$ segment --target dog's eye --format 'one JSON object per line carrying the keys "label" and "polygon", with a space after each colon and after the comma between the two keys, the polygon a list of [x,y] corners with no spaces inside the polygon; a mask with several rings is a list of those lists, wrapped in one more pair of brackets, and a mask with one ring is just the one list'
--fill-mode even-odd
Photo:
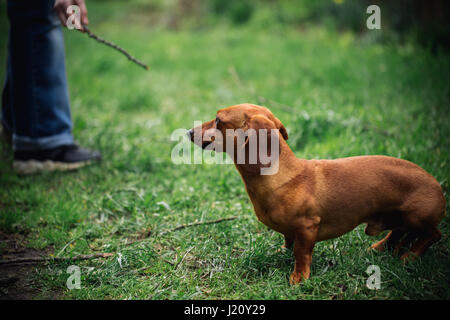
{"label": "dog's eye", "polygon": [[215,123],[216,126],[219,124],[220,120],[217,116],[216,118]]}

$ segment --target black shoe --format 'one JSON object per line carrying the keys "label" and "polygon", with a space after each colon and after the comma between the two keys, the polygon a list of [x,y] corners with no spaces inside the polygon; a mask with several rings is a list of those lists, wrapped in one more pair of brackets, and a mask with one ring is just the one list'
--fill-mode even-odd
{"label": "black shoe", "polygon": [[94,161],[101,161],[101,156],[99,152],[84,149],[74,144],[70,145],[65,145],[54,148],[34,151],[14,151],[14,158],[13,167],[15,171],[21,174],[29,174],[46,171],[64,171],[77,169],[86,165],[90,164]]}

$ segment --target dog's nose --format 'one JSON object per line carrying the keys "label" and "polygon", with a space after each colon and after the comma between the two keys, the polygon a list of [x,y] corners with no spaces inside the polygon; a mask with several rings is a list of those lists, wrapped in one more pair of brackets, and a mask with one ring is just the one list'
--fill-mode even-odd
{"label": "dog's nose", "polygon": [[189,139],[192,140],[193,135],[194,131],[195,130],[191,129],[186,132],[186,133]]}

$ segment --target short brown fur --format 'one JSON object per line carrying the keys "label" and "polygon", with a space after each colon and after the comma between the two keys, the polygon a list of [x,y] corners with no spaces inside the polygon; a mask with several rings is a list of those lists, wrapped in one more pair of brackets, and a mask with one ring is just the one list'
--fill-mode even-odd
{"label": "short brown fur", "polygon": [[[285,247],[294,246],[295,266],[290,278],[291,284],[298,283],[303,279],[309,279],[313,248],[316,242],[341,236],[363,223],[367,224],[365,231],[367,235],[376,235],[385,230],[392,230],[385,238],[371,246],[372,249],[383,250],[388,247],[398,252],[401,247],[412,243],[410,250],[402,255],[400,259],[414,258],[423,254],[426,249],[441,238],[441,234],[437,226],[444,216],[446,203],[441,187],[437,180],[417,165],[405,160],[386,156],[360,156],[329,160],[305,160],[296,158],[286,142],[288,135],[284,126],[267,108],[250,104],[242,104],[222,109],[217,112],[218,124],[214,119],[197,128],[202,134],[208,129],[216,128],[224,134],[226,129],[247,129],[252,126],[276,129],[280,132],[279,140],[280,144],[279,168],[277,173],[272,175],[261,175],[243,164],[235,164],[241,175],[258,219],[272,229],[283,234],[285,238]],[[211,141],[202,141],[201,146],[206,147]]]}

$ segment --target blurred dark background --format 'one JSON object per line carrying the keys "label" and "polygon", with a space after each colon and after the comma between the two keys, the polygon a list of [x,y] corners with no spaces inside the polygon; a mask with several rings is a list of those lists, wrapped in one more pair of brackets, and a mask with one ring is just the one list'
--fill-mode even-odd
{"label": "blurred dark background", "polygon": [[[450,49],[450,2],[443,0],[399,0],[395,1],[365,0],[319,0],[311,1],[289,0],[216,0],[205,1],[201,0],[178,0],[174,1],[152,0],[130,0],[130,5],[150,7],[154,18],[158,16],[167,27],[174,29],[190,27],[200,28],[219,23],[229,23],[234,25],[251,24],[259,27],[290,26],[305,28],[312,24],[319,24],[338,31],[354,31],[367,41],[384,43],[397,42],[413,42],[434,51]],[[370,33],[363,22],[370,15],[366,13],[366,8],[374,3],[381,8],[382,33]],[[167,15],[161,13],[166,11]]]}
{"label": "blurred dark background", "polygon": [[[123,1],[137,14],[138,18],[153,27],[161,27],[173,30],[184,29],[202,29],[221,24],[228,24],[232,26],[251,25],[257,28],[281,28],[286,27],[304,29],[314,25],[320,25],[331,31],[343,32],[350,31],[358,35],[364,42],[388,44],[393,43],[411,43],[430,50],[434,53],[440,50],[450,51],[450,2],[445,0],[320,0],[309,1],[299,0],[143,0]],[[366,12],[367,7],[373,4],[378,5],[381,10],[381,27],[383,32],[368,32],[365,22],[369,16]],[[119,1],[103,0],[86,0],[88,8],[110,2],[111,9],[104,12],[103,18],[111,20],[121,15],[114,8],[120,8]],[[0,17],[0,27],[6,34],[7,27],[6,12],[1,12]],[[4,11],[6,0],[0,0],[0,10]],[[96,21],[102,18],[97,15]]]}

